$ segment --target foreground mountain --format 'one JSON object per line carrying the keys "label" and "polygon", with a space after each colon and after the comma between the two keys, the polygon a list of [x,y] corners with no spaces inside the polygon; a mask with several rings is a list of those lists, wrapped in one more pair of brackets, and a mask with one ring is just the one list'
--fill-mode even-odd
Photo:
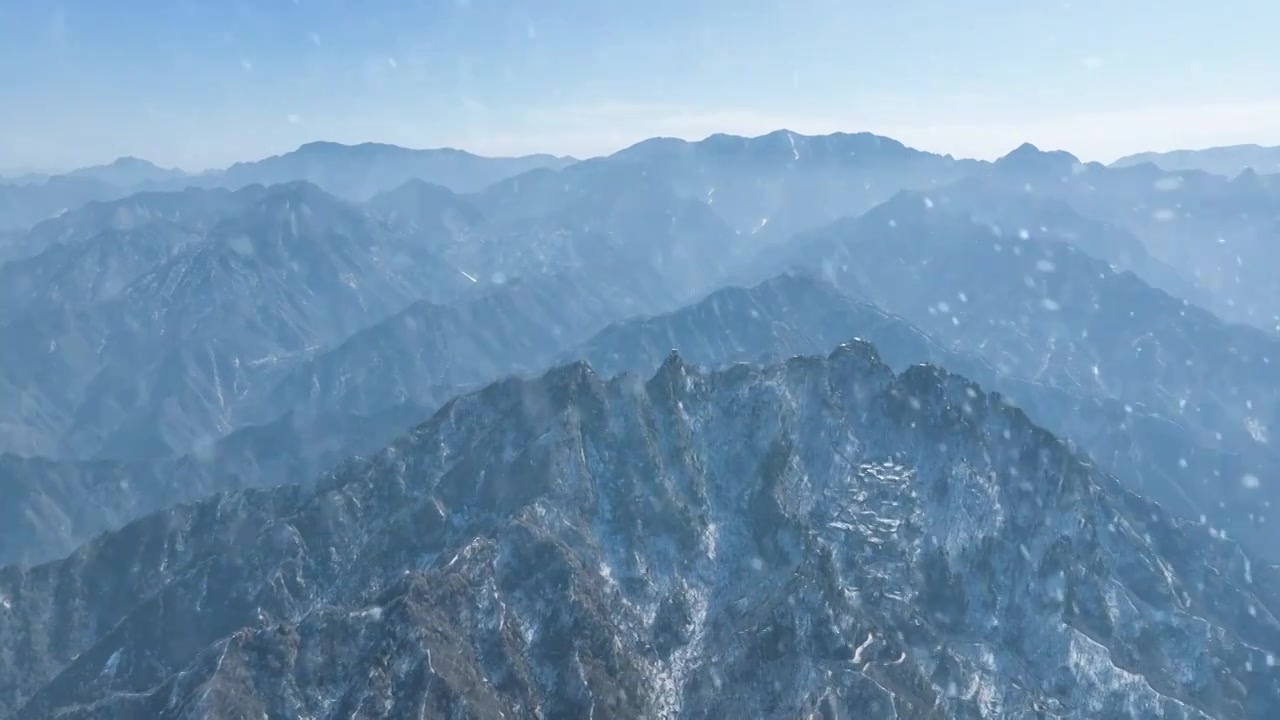
{"label": "foreground mountain", "polygon": [[144,519],[52,565],[2,571],[0,710],[17,718],[386,717],[794,717],[798,716],[927,718],[1098,717],[1268,718],[1280,709],[1280,575],[1204,527],[1181,524],[1094,471],[1015,410],[959,378],[922,365],[895,376],[866,344],[852,343],[823,358],[705,373],[672,356],[649,382],[630,375],[607,382],[581,363],[559,368],[534,381],[508,380],[456,400],[382,455],[345,466],[311,493],[295,487],[215,498]]}
{"label": "foreground mountain", "polygon": [[1280,147],[1265,147],[1254,144],[1246,144],[1193,150],[1177,150],[1165,152],[1146,152],[1125,156],[1113,162],[1112,167],[1126,167],[1150,163],[1170,172],[1194,170],[1204,171],[1232,178],[1249,169],[1260,174],[1271,174],[1280,173]]}

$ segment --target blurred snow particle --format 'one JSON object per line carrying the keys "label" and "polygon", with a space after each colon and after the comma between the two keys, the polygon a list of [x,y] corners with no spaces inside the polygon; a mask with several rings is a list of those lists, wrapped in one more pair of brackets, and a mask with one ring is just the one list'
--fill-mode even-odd
{"label": "blurred snow particle", "polygon": [[1157,180],[1154,184],[1155,190],[1166,191],[1170,191],[1178,189],[1183,183],[1183,178],[1180,176],[1167,176]]}
{"label": "blurred snow particle", "polygon": [[309,41],[314,45],[318,47],[321,45],[321,40],[319,34],[315,32],[310,32],[308,35]]}
{"label": "blurred snow particle", "polygon": [[1245,428],[1254,441],[1263,444],[1269,444],[1268,428],[1260,421],[1256,418],[1249,417],[1245,421]]}
{"label": "blurred snow particle", "polygon": [[386,61],[388,66],[389,67],[394,70],[398,67],[398,63],[394,57],[387,57]]}
{"label": "blurred snow particle", "polygon": [[1250,474],[1246,474],[1242,476],[1241,481],[1242,486],[1247,489],[1257,489],[1260,485],[1260,480],[1256,475]]}
{"label": "blurred snow particle", "polygon": [[253,71],[253,65],[252,61],[246,58],[240,58],[240,65],[244,71]]}
{"label": "blurred snow particle", "polygon": [[933,201],[930,198],[926,197],[923,200],[924,204],[927,209],[930,209],[934,207]]}
{"label": "blurred snow particle", "polygon": [[241,255],[246,256],[253,255],[255,251],[252,242],[247,235],[240,234],[230,236],[226,241],[233,251]]}
{"label": "blurred snow particle", "polygon": [[1036,268],[1041,272],[1049,273],[1055,271],[1056,267],[1052,261],[1045,259],[1041,259],[1036,262]]}
{"label": "blurred snow particle", "polygon": [[1154,220],[1161,222],[1166,222],[1174,220],[1175,214],[1173,210],[1165,208],[1161,208],[1154,211],[1152,216]]}
{"label": "blurred snow particle", "polygon": [[1025,228],[1020,228],[1018,232],[1018,237],[1023,240],[1026,240],[1030,238],[1030,232]]}
{"label": "blurred snow particle", "polygon": [[1046,297],[1042,301],[1042,306],[1047,310],[1052,311],[1056,311],[1060,309],[1060,304],[1054,300]]}
{"label": "blurred snow particle", "polygon": [[286,117],[288,123],[293,124],[298,124],[301,120],[300,116],[294,113],[289,113]]}

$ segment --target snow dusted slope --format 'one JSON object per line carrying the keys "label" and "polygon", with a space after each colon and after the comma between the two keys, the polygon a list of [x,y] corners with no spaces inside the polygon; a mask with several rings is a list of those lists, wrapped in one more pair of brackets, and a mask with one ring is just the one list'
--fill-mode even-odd
{"label": "snow dusted slope", "polygon": [[672,355],[649,381],[630,375],[606,381],[582,362],[560,367],[535,380],[508,379],[447,403],[431,420],[372,460],[352,462],[307,493],[294,488],[220,497],[143,519],[61,561],[27,571],[0,570],[0,647],[13,648],[0,667],[0,710],[19,718],[409,717],[1120,718],[1274,718],[1280,711],[1280,571],[1251,561],[1232,543],[1169,517],[1078,460],[1057,440],[964,379],[923,365],[895,375],[866,343],[854,342],[821,356],[707,373]]}

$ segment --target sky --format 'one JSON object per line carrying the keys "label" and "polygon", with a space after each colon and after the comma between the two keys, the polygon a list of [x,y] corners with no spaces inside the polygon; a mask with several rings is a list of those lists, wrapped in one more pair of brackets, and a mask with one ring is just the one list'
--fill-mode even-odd
{"label": "sky", "polygon": [[1280,3],[1267,0],[523,0],[0,0],[0,170],[63,170],[131,155],[194,172],[285,152],[309,141],[384,142],[411,147],[458,147],[489,156],[547,152],[583,157],[607,153],[653,135],[699,139],[715,132],[756,135],[783,128],[806,134],[867,131],[889,136],[918,148],[968,157],[995,158],[1025,141],[1105,162],[1132,152],[1249,143],[1280,145],[1280,50]]}

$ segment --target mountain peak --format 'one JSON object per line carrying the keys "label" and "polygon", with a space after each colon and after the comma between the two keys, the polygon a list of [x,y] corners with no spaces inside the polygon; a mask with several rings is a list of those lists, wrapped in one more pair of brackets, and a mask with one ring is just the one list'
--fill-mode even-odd
{"label": "mountain peak", "polygon": [[1033,156],[1044,152],[1031,142],[1024,142],[1009,153],[1004,156],[1004,158],[1010,158],[1022,156]]}
{"label": "mountain peak", "polygon": [[995,161],[995,166],[999,169],[1021,172],[1069,172],[1083,165],[1081,161],[1069,152],[1059,150],[1045,151],[1026,141],[1009,153]]}
{"label": "mountain peak", "polygon": [[1073,162],[1079,162],[1078,158],[1066,151],[1058,150],[1046,151],[1029,142],[1024,142],[1012,151],[997,160],[996,163],[1014,163],[1051,158],[1059,160],[1067,159]]}
{"label": "mountain peak", "polygon": [[686,368],[686,364],[677,348],[672,348],[668,353],[662,365],[659,370],[659,373],[683,373]]}
{"label": "mountain peak", "polygon": [[315,209],[319,207],[346,206],[343,202],[313,183],[305,180],[298,180],[289,182],[271,185],[263,188],[260,195],[250,207],[252,213],[256,208],[256,213],[281,211],[291,209],[296,211],[304,208]]}
{"label": "mountain peak", "polygon": [[305,143],[299,146],[294,152],[301,153],[320,153],[330,151],[339,151],[347,149],[353,146],[331,141],[318,140]]}
{"label": "mountain peak", "polygon": [[133,156],[122,156],[111,162],[107,167],[122,169],[128,168],[135,169],[160,169],[157,165],[147,160]]}

